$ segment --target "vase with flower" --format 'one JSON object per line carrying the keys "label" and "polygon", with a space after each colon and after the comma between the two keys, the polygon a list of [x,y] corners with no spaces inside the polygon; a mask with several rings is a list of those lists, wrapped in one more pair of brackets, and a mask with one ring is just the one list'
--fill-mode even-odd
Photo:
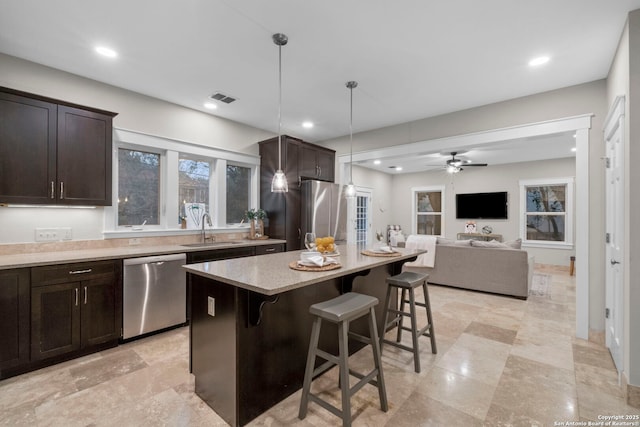
{"label": "vase with flower", "polygon": [[250,228],[249,239],[264,239],[268,237],[264,235],[264,221],[267,217],[266,211],[262,209],[258,209],[252,208],[246,212],[246,216],[249,222]]}

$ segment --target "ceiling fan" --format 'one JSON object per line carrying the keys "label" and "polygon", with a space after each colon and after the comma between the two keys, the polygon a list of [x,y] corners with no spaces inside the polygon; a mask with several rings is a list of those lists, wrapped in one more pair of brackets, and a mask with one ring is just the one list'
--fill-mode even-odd
{"label": "ceiling fan", "polygon": [[489,165],[486,163],[473,163],[472,161],[454,157],[459,153],[457,152],[450,152],[451,159],[446,160],[444,167],[448,173],[457,173],[463,170],[463,166],[465,167],[472,166],[476,167],[480,166],[484,167]]}

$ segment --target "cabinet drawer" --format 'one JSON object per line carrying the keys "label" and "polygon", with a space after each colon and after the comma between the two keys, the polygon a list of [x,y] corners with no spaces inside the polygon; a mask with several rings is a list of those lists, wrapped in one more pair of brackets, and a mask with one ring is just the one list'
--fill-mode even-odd
{"label": "cabinet drawer", "polygon": [[261,255],[273,253],[283,252],[284,248],[283,244],[273,244],[271,245],[262,245],[256,246],[256,255]]}
{"label": "cabinet drawer", "polygon": [[32,268],[31,276],[32,287],[53,284],[99,277],[105,275],[115,275],[118,270],[117,266],[120,261],[105,261],[81,263],[54,265],[50,266],[36,267]]}

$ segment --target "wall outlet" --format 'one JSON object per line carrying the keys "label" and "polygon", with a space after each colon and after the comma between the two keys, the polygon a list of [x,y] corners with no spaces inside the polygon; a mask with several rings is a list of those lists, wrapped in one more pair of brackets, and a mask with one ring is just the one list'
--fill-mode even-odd
{"label": "wall outlet", "polygon": [[215,298],[209,296],[208,299],[208,315],[209,315],[213,317],[215,316]]}
{"label": "wall outlet", "polygon": [[72,227],[55,227],[53,228],[35,228],[35,241],[38,242],[59,241],[72,239]]}

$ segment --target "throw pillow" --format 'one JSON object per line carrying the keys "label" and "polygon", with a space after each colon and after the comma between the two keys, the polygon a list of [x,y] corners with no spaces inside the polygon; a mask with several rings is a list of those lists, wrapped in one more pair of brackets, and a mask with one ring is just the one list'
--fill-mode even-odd
{"label": "throw pillow", "polygon": [[493,248],[510,249],[512,248],[504,243],[499,242],[495,240],[487,241],[472,240],[471,246],[476,247]]}
{"label": "throw pillow", "polygon": [[504,242],[506,245],[514,249],[521,249],[522,243],[522,239],[518,238],[519,239]]}

